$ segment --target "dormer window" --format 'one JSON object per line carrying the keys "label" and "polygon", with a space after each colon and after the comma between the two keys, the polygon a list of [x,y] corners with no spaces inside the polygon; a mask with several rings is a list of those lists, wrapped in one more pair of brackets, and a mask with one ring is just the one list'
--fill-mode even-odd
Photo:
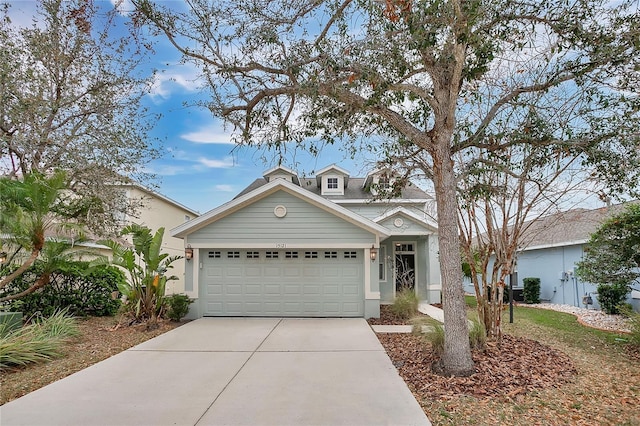
{"label": "dormer window", "polygon": [[344,195],[345,189],[348,185],[349,173],[345,170],[335,165],[331,165],[318,171],[316,175],[317,186],[321,189],[321,195]]}
{"label": "dormer window", "polygon": [[268,183],[277,179],[283,179],[298,185],[300,184],[298,176],[296,172],[283,166],[279,166],[264,172],[263,176]]}

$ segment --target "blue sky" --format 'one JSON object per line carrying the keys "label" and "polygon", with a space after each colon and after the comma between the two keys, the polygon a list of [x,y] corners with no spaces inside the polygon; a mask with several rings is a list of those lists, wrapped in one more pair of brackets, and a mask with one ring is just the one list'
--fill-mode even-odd
{"label": "blue sky", "polygon": [[[200,96],[197,70],[191,65],[180,64],[180,54],[165,40],[160,38],[155,48],[156,54],[148,65],[150,69],[156,69],[157,73],[151,94],[146,97],[145,104],[152,113],[158,113],[162,115],[149,136],[163,141],[163,158],[145,165],[148,170],[157,174],[160,193],[190,208],[203,213],[231,199],[254,180],[262,175],[263,171],[273,166],[273,155],[255,149],[237,148],[230,142],[231,132],[225,130],[221,121],[213,117],[208,111],[193,107],[185,108],[183,104]],[[368,161],[353,161],[336,147],[324,148],[317,158],[303,152],[298,152],[288,158],[287,166],[296,169],[301,175],[310,173],[335,162],[356,176],[363,176],[370,167]],[[31,0],[10,0],[12,22],[17,25],[30,26],[35,15],[37,1]],[[118,0],[95,0],[102,7],[111,8]],[[181,1],[171,1],[179,8]]]}

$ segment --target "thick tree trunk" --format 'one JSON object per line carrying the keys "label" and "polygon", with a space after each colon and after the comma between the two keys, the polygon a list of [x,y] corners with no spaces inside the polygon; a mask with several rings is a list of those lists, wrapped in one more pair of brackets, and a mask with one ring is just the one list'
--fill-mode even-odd
{"label": "thick tree trunk", "polygon": [[445,335],[444,350],[440,365],[441,373],[445,375],[462,376],[468,376],[474,373],[474,365],[471,355],[468,324],[464,296],[460,240],[458,231],[457,214],[456,186],[453,165],[449,146],[450,136],[441,135],[441,140],[437,141],[434,154],[434,184],[436,197],[439,235],[439,261],[441,270]]}

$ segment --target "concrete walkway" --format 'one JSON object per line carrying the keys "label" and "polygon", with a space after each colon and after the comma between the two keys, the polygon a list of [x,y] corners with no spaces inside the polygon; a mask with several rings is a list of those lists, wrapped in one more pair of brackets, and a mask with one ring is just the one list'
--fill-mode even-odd
{"label": "concrete walkway", "polygon": [[364,319],[295,319],[203,318],[180,327],[34,392],[0,407],[0,423],[4,425],[342,425],[430,425],[428,419],[399,375],[381,345]]}

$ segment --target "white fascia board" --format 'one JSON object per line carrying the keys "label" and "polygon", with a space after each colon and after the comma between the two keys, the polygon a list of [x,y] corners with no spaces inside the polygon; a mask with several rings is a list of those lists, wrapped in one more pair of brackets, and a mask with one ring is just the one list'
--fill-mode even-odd
{"label": "white fascia board", "polygon": [[381,200],[373,199],[333,199],[332,202],[339,204],[361,204],[365,205],[370,204],[398,204],[423,205],[427,203],[430,199],[385,199]]}
{"label": "white fascia board", "polygon": [[349,176],[350,174],[348,171],[340,167],[335,164],[330,164],[332,165],[327,166],[316,172],[316,176],[320,176],[332,170],[336,171],[337,172],[346,176]]}
{"label": "white fascia board", "polygon": [[384,227],[351,211],[286,180],[281,179],[277,179],[266,184],[240,197],[230,201],[208,212],[197,218],[180,225],[171,230],[171,236],[181,238],[183,238],[190,233],[226,216],[281,189],[345,220],[378,236],[386,238],[390,235],[388,230]]}
{"label": "white fascia board", "polygon": [[379,223],[387,219],[396,215],[402,215],[415,222],[435,232],[438,230],[437,226],[431,223],[425,219],[401,206],[399,206],[373,219],[374,222]]}
{"label": "white fascia board", "polygon": [[551,248],[564,247],[568,246],[581,245],[585,244],[589,241],[587,239],[578,240],[563,242],[544,244],[533,246],[528,246],[517,250],[520,252]]}
{"label": "white fascia board", "polygon": [[297,172],[284,166],[278,166],[268,170],[263,173],[263,176],[266,180],[266,177],[278,171],[282,171],[284,172],[292,175],[294,183],[299,184],[300,182],[299,176],[298,176]]}
{"label": "white fascia board", "polygon": [[162,200],[166,202],[184,210],[196,217],[200,215],[200,213],[164,195],[143,186],[139,184],[133,184],[129,185],[123,185],[125,186],[129,186],[137,189],[150,195],[154,197]]}

